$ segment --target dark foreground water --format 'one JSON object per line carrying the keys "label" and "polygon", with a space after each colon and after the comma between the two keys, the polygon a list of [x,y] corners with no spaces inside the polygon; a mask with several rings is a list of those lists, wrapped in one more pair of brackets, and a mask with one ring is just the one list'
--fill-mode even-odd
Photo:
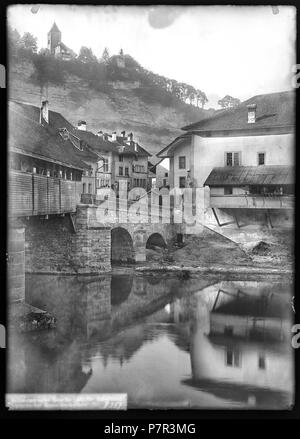
{"label": "dark foreground water", "polygon": [[56,329],[20,334],[12,332],[9,337],[8,391],[15,393],[112,393],[128,393],[129,407],[148,408],[288,408],[293,402],[294,373],[291,340],[292,312],[291,307],[292,285],[288,279],[251,280],[202,276],[182,280],[176,275],[136,275],[132,270],[116,270],[115,274],[100,277],[28,275],[26,281],[26,299],[28,303],[53,313],[57,319]]}

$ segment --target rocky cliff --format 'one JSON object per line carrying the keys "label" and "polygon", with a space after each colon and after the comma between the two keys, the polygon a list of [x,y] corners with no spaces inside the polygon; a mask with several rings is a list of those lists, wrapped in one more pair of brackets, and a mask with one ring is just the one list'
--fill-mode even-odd
{"label": "rocky cliff", "polygon": [[62,85],[48,84],[47,89],[42,88],[33,81],[34,65],[28,60],[14,63],[10,66],[9,77],[9,98],[40,106],[41,98],[47,96],[50,109],[61,113],[76,126],[79,119],[86,120],[88,130],[96,132],[100,130],[107,132],[115,131],[119,132],[123,130],[132,131],[138,142],[153,154],[156,153],[181,133],[180,128],[185,125],[210,116],[214,110],[203,110],[179,101],[174,105],[170,106],[157,103],[152,98],[152,103],[139,96],[138,89],[129,82],[117,85],[117,87],[111,87],[110,91],[106,93],[93,89],[85,79],[69,74]]}

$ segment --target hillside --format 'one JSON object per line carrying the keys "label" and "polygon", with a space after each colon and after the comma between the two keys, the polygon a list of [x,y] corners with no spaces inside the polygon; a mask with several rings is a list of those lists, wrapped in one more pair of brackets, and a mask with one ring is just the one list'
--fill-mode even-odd
{"label": "hillside", "polygon": [[[149,78],[149,72],[136,64],[135,68],[119,70],[115,67],[106,78],[100,80],[95,76],[85,74],[92,71],[93,65],[81,64],[78,71],[78,62],[68,61],[52,61],[52,57],[44,57],[46,61],[39,55],[16,58],[10,62],[9,81],[9,98],[18,100],[40,106],[41,98],[47,96],[50,109],[60,112],[72,123],[76,125],[78,120],[82,119],[87,121],[87,129],[96,132],[100,130],[107,132],[124,130],[133,132],[136,139],[153,154],[159,151],[177,136],[180,132],[179,128],[183,126],[200,120],[211,115],[215,110],[206,110],[184,102],[164,89],[156,78],[162,78],[158,75]],[[99,62],[94,71],[98,74],[99,68]]]}

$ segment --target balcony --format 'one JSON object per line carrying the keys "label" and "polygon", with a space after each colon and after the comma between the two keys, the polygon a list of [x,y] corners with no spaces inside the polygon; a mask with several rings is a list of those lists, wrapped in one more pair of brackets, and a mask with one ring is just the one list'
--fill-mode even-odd
{"label": "balcony", "polygon": [[268,195],[243,194],[239,195],[210,195],[210,208],[240,208],[249,209],[247,208],[256,209],[294,209],[295,205],[295,195]]}

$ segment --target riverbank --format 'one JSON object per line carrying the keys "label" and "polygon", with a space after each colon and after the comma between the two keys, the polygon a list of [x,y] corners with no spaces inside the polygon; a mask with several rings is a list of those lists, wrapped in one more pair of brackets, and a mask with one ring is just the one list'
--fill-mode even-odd
{"label": "riverbank", "polygon": [[293,274],[293,254],[294,248],[292,232],[287,231],[275,232],[264,240],[247,245],[240,245],[212,231],[205,229],[202,235],[191,235],[187,236],[181,248],[175,245],[168,248],[167,250],[156,247],[147,250],[147,263],[141,266],[137,267],[137,271],[177,271],[188,270],[192,272],[238,273],[263,273],[267,274],[286,273]]}

